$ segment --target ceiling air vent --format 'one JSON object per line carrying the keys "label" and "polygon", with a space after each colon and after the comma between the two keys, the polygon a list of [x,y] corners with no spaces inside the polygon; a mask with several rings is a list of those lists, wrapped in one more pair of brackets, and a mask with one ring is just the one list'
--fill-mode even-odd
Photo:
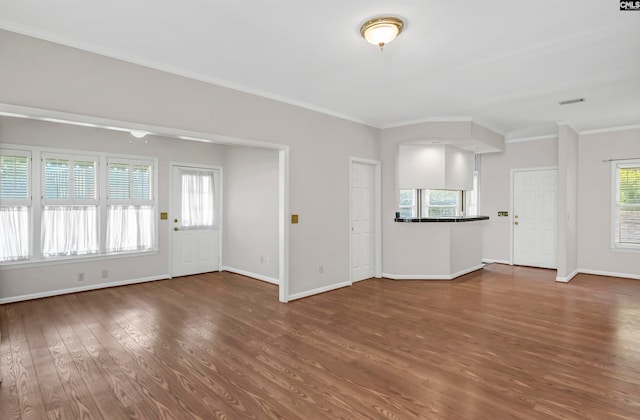
{"label": "ceiling air vent", "polygon": [[561,105],[566,105],[578,103],[586,101],[585,100],[585,98],[576,98],[578,99],[573,99],[561,101],[558,103]]}

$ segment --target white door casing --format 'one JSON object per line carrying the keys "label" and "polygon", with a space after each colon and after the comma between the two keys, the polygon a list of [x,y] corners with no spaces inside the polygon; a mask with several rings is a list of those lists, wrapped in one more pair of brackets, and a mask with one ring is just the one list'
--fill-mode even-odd
{"label": "white door casing", "polygon": [[351,281],[355,282],[376,276],[376,260],[375,181],[376,169],[374,165],[360,162],[351,162],[351,190],[350,194],[351,202]]}
{"label": "white door casing", "polygon": [[[221,169],[212,167],[176,165],[171,166],[172,186],[170,223],[171,227],[171,276],[176,277],[220,270],[220,254],[221,196]],[[217,214],[217,224],[211,228],[186,229],[181,225],[182,186],[180,168],[204,170],[213,174],[214,185],[215,205],[214,210]]]}
{"label": "white door casing", "polygon": [[513,172],[513,206],[512,210],[513,254],[512,264],[548,268],[557,268],[557,187],[558,173],[557,169],[536,169],[532,170],[518,170]]}

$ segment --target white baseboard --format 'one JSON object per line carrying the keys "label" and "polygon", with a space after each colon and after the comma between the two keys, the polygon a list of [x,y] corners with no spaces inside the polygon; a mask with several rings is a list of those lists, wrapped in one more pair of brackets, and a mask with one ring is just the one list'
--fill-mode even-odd
{"label": "white baseboard", "polygon": [[579,274],[580,273],[598,275],[603,276],[616,277],[640,280],[640,275],[636,274],[620,273],[604,271],[587,269],[578,269]]}
{"label": "white baseboard", "polygon": [[280,284],[279,279],[274,278],[250,272],[240,269],[232,267],[226,266],[222,266],[221,271],[227,271],[232,273],[241,275],[255,279],[278,285]]}
{"label": "white baseboard", "polygon": [[408,275],[404,274],[383,273],[383,278],[395,280],[451,280],[450,276],[444,275],[435,275],[413,274]]}
{"label": "white baseboard", "polygon": [[567,283],[571,281],[575,276],[581,272],[580,270],[576,269],[576,270],[566,277],[556,277],[556,281],[559,282]]}
{"label": "white baseboard", "polygon": [[503,260],[489,259],[483,258],[482,261],[483,263],[488,264],[494,263],[507,265],[511,265],[511,262],[509,261]]}
{"label": "white baseboard", "polygon": [[0,298],[0,304],[5,304],[28,300],[43,298],[67,294],[113,287],[128,285],[147,282],[168,279],[170,278],[169,273],[165,275],[155,276],[121,281],[96,284],[72,288],[55,290],[31,294],[15,296],[6,298]]}
{"label": "white baseboard", "polygon": [[345,287],[353,285],[351,282],[343,282],[339,283],[314,289],[307,291],[293,294],[288,296],[288,300],[290,301],[299,299],[326,292]]}
{"label": "white baseboard", "polygon": [[409,275],[401,274],[383,273],[383,277],[395,280],[452,280],[463,275],[482,269],[485,265],[481,264],[449,275],[443,275],[421,274],[411,274]]}

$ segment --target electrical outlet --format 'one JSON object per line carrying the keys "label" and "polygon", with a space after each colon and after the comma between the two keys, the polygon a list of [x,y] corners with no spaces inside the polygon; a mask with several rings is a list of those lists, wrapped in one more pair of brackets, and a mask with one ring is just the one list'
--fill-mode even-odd
{"label": "electrical outlet", "polygon": [[78,273],[78,281],[81,282],[85,280],[85,277],[84,273]]}
{"label": "electrical outlet", "polygon": [[101,277],[104,279],[108,278],[109,274],[109,273],[107,269],[103,269],[101,273]]}
{"label": "electrical outlet", "polygon": [[318,272],[321,274],[324,273],[324,269],[323,265],[320,265],[319,268]]}
{"label": "electrical outlet", "polygon": [[265,260],[265,259],[262,255],[260,258],[260,263],[263,264],[264,264]]}

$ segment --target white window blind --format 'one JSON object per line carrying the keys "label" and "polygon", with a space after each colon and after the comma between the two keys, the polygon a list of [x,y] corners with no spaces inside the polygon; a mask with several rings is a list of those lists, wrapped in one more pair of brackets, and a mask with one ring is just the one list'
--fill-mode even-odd
{"label": "white window blind", "polygon": [[640,161],[627,161],[627,162],[615,164],[616,199],[614,205],[614,242],[616,247],[627,248],[640,248]]}
{"label": "white window blind", "polygon": [[151,204],[153,201],[153,164],[149,162],[126,161],[110,159],[108,165],[108,199],[110,204]]}
{"label": "white window blind", "polygon": [[22,154],[18,151],[0,150],[0,198],[3,203],[20,204],[26,204],[27,200],[30,205],[30,191],[29,187],[30,181],[30,170],[29,166],[30,158],[29,154]]}
{"label": "white window blind", "polygon": [[44,154],[42,160],[43,190],[41,224],[42,253],[44,258],[53,257],[94,254],[99,252],[98,242],[98,214],[97,177],[98,157]]}
{"label": "white window blind", "polygon": [[30,250],[30,223],[31,205],[30,176],[30,164],[31,158],[28,152],[0,149],[0,233],[0,262],[24,260],[29,258]]}
{"label": "white window blind", "polygon": [[141,251],[154,249],[156,241],[155,234],[155,228],[153,186],[154,167],[153,162],[111,158],[108,161],[108,191],[107,214],[106,251],[111,253],[116,252]]}
{"label": "white window blind", "polygon": [[46,204],[81,204],[85,205],[92,204],[97,205],[97,177],[98,157],[93,157],[51,156],[45,155],[43,158],[43,202]]}

